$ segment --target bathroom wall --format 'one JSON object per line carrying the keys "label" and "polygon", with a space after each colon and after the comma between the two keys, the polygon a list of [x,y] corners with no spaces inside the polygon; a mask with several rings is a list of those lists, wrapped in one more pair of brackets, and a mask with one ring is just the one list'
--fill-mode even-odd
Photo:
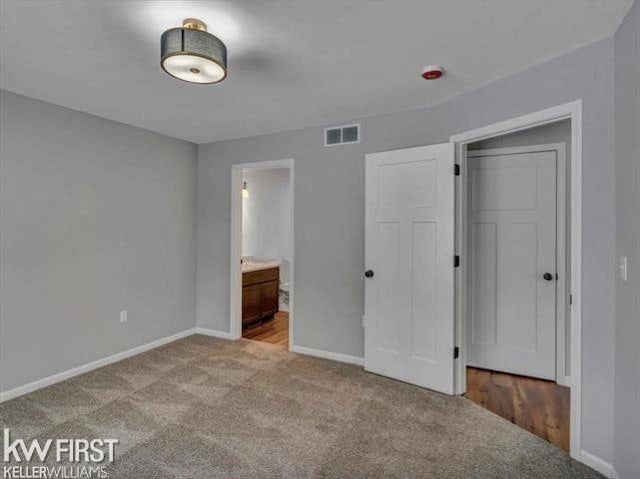
{"label": "bathroom wall", "polygon": [[243,218],[243,256],[252,256],[264,259],[286,259],[290,261],[290,210],[289,169],[274,169],[243,173],[243,181],[247,181],[249,192],[249,198],[243,198],[242,206]]}

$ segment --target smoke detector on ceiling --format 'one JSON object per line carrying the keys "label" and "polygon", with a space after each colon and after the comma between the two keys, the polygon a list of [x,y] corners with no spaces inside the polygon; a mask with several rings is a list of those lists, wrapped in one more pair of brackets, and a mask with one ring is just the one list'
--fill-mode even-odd
{"label": "smoke detector on ceiling", "polygon": [[440,66],[436,65],[431,65],[424,68],[421,75],[423,79],[428,80],[434,80],[440,78],[444,73],[444,68]]}

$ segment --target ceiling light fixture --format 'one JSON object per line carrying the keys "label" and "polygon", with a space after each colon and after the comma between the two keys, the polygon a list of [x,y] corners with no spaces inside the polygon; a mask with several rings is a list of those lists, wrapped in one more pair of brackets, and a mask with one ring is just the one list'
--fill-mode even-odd
{"label": "ceiling light fixture", "polygon": [[211,84],[220,82],[226,78],[227,72],[227,52],[225,44],[217,37],[207,32],[206,24],[199,19],[188,18],[183,21],[183,26],[166,30],[161,36],[161,66],[165,72],[174,77],[187,82],[202,84]]}

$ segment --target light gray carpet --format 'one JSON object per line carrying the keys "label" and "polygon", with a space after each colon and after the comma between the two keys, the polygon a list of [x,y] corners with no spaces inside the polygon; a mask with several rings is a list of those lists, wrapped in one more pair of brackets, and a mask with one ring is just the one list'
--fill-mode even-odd
{"label": "light gray carpet", "polygon": [[242,340],[233,342],[196,335],[4,403],[0,407],[3,427],[11,427],[14,438],[116,438],[120,440],[109,477],[131,479],[172,478],[347,478],[593,478],[602,477],[546,442],[460,397],[449,397],[364,372],[360,367],[293,354],[266,344]]}

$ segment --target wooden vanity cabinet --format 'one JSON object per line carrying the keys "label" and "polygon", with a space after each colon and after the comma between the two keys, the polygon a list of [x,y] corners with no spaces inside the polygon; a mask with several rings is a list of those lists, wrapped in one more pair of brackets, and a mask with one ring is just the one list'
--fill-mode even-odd
{"label": "wooden vanity cabinet", "polygon": [[279,299],[279,267],[274,267],[255,271],[243,272],[242,307],[242,322],[243,326],[270,318],[278,311]]}

